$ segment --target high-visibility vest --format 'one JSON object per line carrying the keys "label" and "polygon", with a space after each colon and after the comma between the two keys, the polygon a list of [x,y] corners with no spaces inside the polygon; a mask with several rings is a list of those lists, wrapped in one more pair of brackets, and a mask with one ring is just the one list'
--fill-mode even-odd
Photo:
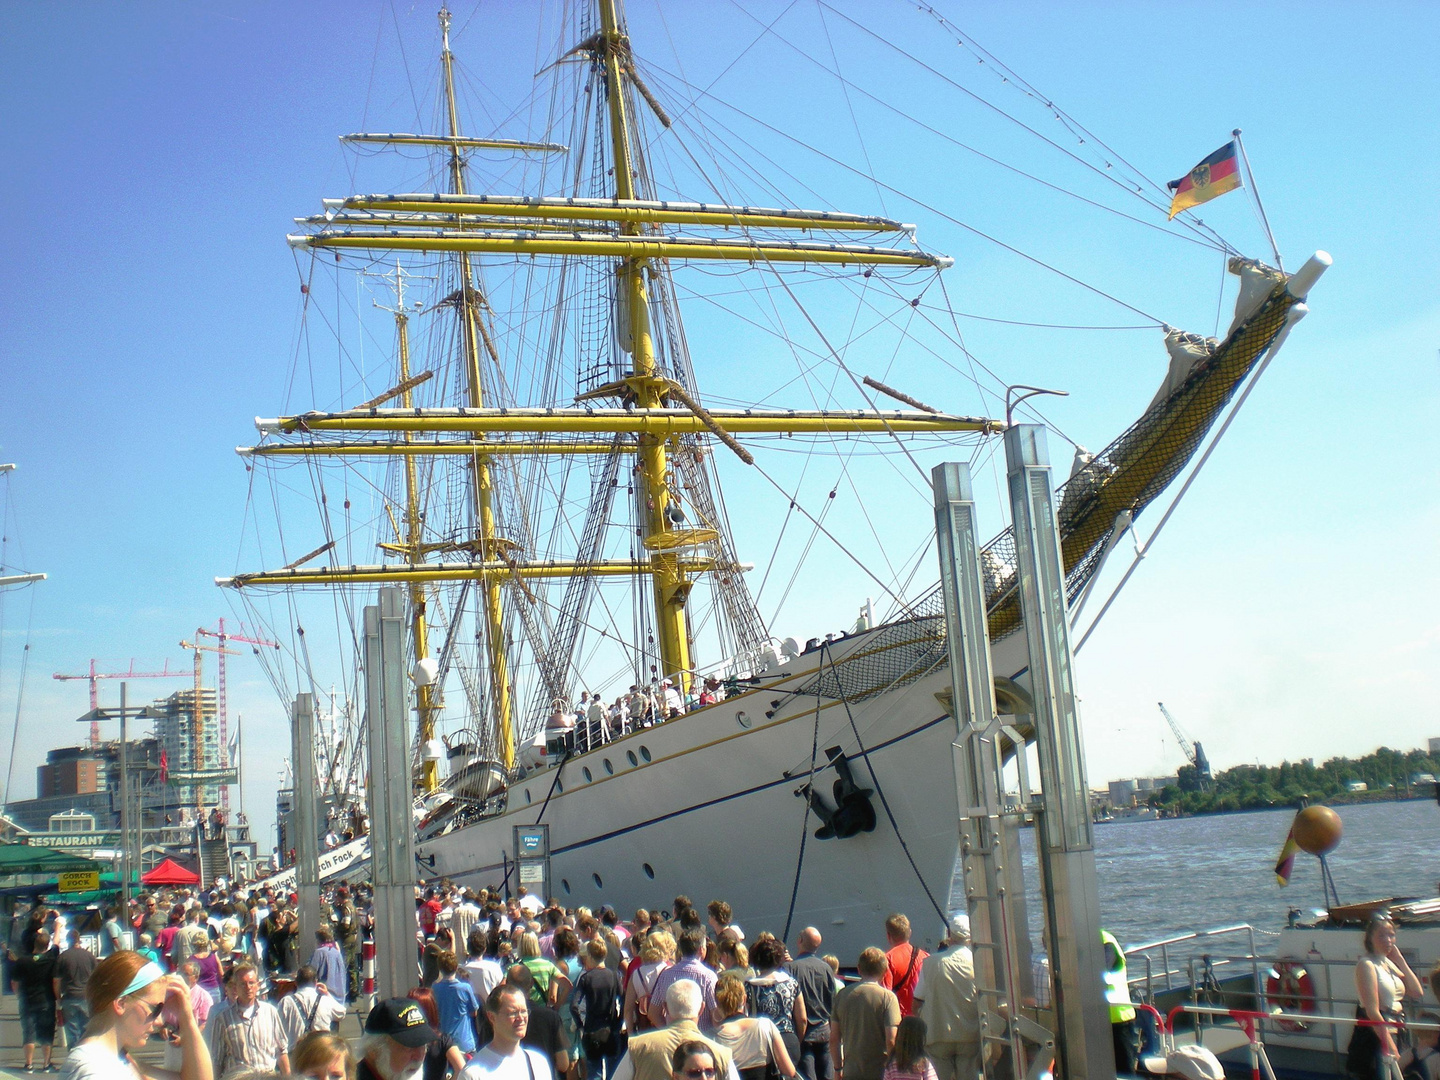
{"label": "high-visibility vest", "polygon": [[1133,1021],[1136,1014],[1129,995],[1125,957],[1116,938],[1110,932],[1101,929],[1102,945],[1108,944],[1113,947],[1118,960],[1118,967],[1106,969],[1104,973],[1105,997],[1108,1004],[1111,1024]]}

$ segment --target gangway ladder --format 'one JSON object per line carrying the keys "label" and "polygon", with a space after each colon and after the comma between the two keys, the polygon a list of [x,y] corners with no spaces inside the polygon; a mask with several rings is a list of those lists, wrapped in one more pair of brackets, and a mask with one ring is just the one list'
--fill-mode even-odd
{"label": "gangway ladder", "polygon": [[[932,478],[951,678],[950,705],[958,727],[952,748],[956,786],[960,856],[975,959],[976,991],[980,1014],[982,1073],[991,1075],[992,1048],[1007,1050],[1016,1074],[1033,1079],[1051,1070],[1055,1056],[1054,1033],[1021,1011],[1034,994],[1018,828],[1029,815],[1032,802],[1023,736],[997,716],[973,497],[968,465],[949,462],[935,467]],[[1015,808],[1006,807],[1003,772],[1005,739],[1015,745],[1020,794]]]}

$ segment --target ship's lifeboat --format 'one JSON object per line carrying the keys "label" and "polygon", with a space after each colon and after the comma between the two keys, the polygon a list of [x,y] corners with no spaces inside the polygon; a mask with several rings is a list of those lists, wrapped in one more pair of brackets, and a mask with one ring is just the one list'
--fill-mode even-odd
{"label": "ship's lifeboat", "polygon": [[[1293,961],[1280,961],[1267,971],[1265,979],[1265,994],[1268,1011],[1273,1014],[1314,1014],[1317,1010],[1316,992],[1313,978],[1304,964]],[[1280,1029],[1293,1032],[1308,1030],[1309,1024],[1301,1020],[1277,1018],[1275,1022]]]}

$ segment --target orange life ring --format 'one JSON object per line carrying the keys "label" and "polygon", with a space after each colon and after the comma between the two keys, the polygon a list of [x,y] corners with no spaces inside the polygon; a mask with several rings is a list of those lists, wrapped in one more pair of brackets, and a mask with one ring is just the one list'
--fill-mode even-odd
{"label": "orange life ring", "polygon": [[[1317,1001],[1313,978],[1302,963],[1291,961],[1281,961],[1267,971],[1265,979],[1265,994],[1268,1012],[1294,1014],[1301,1013],[1314,1014],[1317,1010]],[[1274,1021],[1281,1030],[1296,1032],[1308,1030],[1309,1024],[1298,1020],[1279,1018]]]}

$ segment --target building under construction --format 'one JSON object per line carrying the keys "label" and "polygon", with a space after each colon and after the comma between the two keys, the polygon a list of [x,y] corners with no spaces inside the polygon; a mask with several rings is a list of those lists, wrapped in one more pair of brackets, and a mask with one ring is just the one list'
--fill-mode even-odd
{"label": "building under construction", "polygon": [[[185,807],[188,816],[198,805],[206,811],[222,803],[222,772],[231,765],[221,741],[216,708],[216,691],[210,688],[201,688],[200,693],[199,757],[194,756],[195,735],[195,689],[180,690],[152,705],[155,737],[166,757],[167,780],[173,792],[172,803]],[[211,781],[197,784],[184,782],[197,771]]]}

